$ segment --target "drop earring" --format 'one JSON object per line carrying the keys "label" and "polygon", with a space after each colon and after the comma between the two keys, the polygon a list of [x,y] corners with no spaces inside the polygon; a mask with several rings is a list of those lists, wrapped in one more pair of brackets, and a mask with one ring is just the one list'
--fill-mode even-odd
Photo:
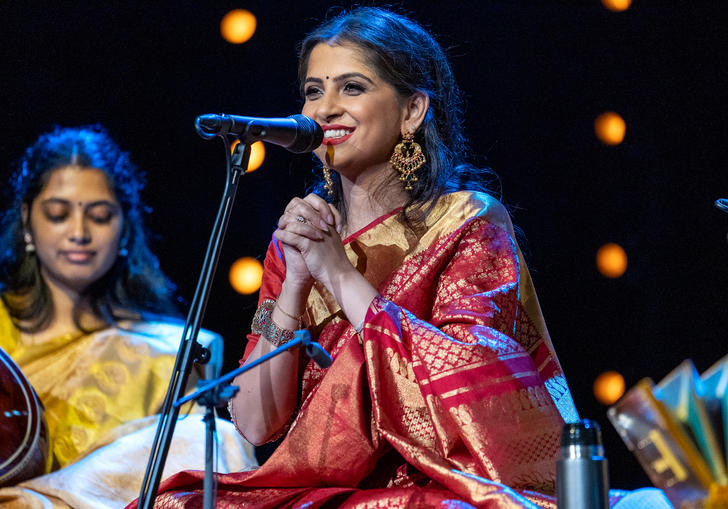
{"label": "drop earring", "polygon": [[333,190],[334,183],[331,174],[331,170],[326,163],[323,163],[322,172],[325,183],[324,188],[327,192],[327,196],[333,196],[334,191]]}
{"label": "drop earring", "polygon": [[123,257],[127,257],[129,253],[128,254],[128,250],[126,246],[127,244],[127,240],[123,238],[120,244],[118,252],[118,256]]}
{"label": "drop earring", "polygon": [[29,232],[25,232],[24,234],[25,252],[28,253],[34,253],[36,250],[36,246],[34,245],[32,236]]}
{"label": "drop earring", "polygon": [[394,151],[390,159],[390,163],[400,174],[399,180],[403,182],[405,190],[412,190],[412,183],[417,182],[418,178],[414,173],[425,164],[426,160],[421,147],[418,143],[414,141],[414,133],[408,132],[403,135],[401,142],[395,146]]}

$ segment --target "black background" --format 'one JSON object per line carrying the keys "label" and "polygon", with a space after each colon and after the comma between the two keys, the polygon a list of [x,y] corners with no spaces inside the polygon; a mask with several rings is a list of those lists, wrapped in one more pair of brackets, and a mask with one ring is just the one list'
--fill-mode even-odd
{"label": "black background", "polygon": [[[629,387],[645,376],[658,381],[683,359],[692,358],[700,372],[727,353],[728,308],[728,216],[712,206],[715,199],[728,195],[725,61],[727,13],[723,0],[637,2],[626,12],[612,13],[598,3],[549,0],[433,1],[399,1],[393,6],[428,27],[448,50],[455,73],[467,97],[466,130],[473,148],[473,162],[490,165],[501,176],[504,198],[525,235],[524,248],[550,332],[581,414],[602,423],[614,487],[635,488],[650,483],[608,422],[605,407],[593,400],[592,380],[605,369],[621,371]],[[276,118],[301,111],[296,80],[296,43],[325,16],[330,2],[202,2],[162,0],[85,5],[81,2],[3,2],[0,8],[1,66],[0,182],[6,182],[14,162],[37,135],[55,125],[103,124],[148,174],[144,198],[154,208],[147,225],[159,236],[152,244],[182,297],[191,298],[224,181],[224,156],[221,143],[200,140],[192,125],[197,114],[223,112]],[[226,337],[226,370],[237,366],[257,297],[234,294],[227,281],[227,269],[238,256],[262,256],[281,210],[291,197],[302,194],[311,173],[311,155],[294,155],[270,145],[263,168],[243,178],[204,324]],[[218,22],[230,8],[249,8],[258,18],[258,31],[248,43],[237,46],[222,41]],[[622,244],[630,258],[624,277],[612,281],[597,274],[594,259],[597,248],[608,241]],[[593,119],[605,110],[617,111],[627,122],[626,141],[615,148],[602,145],[593,134]]]}

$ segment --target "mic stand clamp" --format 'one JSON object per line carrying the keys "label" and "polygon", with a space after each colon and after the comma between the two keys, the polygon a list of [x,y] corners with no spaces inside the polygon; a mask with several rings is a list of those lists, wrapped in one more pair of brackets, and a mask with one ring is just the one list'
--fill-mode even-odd
{"label": "mic stand clamp", "polygon": [[[205,424],[205,470],[203,488],[204,509],[211,509],[215,507],[216,490],[214,489],[213,472],[215,435],[216,433],[215,412],[215,408],[222,407],[238,392],[239,387],[230,385],[217,385],[201,392],[197,391],[198,396],[196,397],[197,403],[206,408],[203,420]],[[197,386],[201,387],[209,383],[203,380],[197,382]]]}

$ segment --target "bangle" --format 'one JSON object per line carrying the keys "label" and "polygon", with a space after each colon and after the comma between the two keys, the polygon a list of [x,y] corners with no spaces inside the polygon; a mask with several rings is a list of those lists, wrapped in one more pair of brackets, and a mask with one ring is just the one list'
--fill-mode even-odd
{"label": "bangle", "polygon": [[305,313],[305,311],[298,316],[296,316],[292,315],[284,310],[281,306],[276,303],[275,306],[278,310],[286,316],[292,319],[297,321],[300,329],[302,319]]}
{"label": "bangle", "polygon": [[269,322],[268,326],[264,332],[264,337],[272,344],[276,347],[278,347],[293,339],[295,335],[295,330],[284,329],[280,327],[271,319]]}
{"label": "bangle", "polygon": [[251,326],[252,331],[257,334],[262,335],[269,342],[275,346],[278,347],[291,340],[295,335],[295,330],[283,329],[273,322],[271,315],[275,305],[275,301],[271,299],[265,299],[260,305],[256,311]]}
{"label": "bangle", "polygon": [[251,327],[252,332],[256,334],[263,334],[265,328],[270,320],[270,316],[275,303],[275,301],[271,299],[266,299],[259,305],[254,315]]}

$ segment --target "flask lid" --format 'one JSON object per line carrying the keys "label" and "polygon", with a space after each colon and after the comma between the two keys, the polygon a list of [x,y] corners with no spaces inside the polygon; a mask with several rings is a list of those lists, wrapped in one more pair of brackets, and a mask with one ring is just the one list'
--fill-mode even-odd
{"label": "flask lid", "polygon": [[561,447],[578,446],[602,446],[601,430],[597,422],[589,419],[584,419],[573,423],[568,423],[563,427],[561,437]]}

